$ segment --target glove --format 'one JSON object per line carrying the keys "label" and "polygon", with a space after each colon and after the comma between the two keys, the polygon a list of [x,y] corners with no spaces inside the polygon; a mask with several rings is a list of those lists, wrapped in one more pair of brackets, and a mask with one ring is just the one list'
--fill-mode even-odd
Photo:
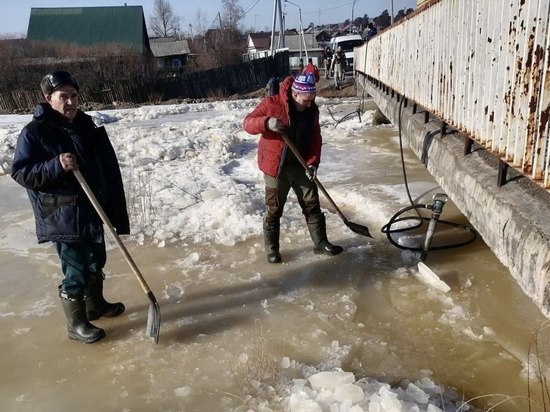
{"label": "glove", "polygon": [[284,131],[284,126],[281,120],[278,119],[273,117],[270,117],[267,122],[267,129],[275,132],[280,133]]}
{"label": "glove", "polygon": [[314,181],[316,179],[317,171],[317,167],[310,164],[308,174],[308,178],[312,181]]}

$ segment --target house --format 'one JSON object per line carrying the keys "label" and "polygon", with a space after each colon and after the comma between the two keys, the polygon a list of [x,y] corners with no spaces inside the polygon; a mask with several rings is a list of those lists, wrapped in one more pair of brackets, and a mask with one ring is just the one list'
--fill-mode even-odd
{"label": "house", "polygon": [[[270,55],[271,51],[271,32],[258,32],[254,33],[249,33],[247,37],[247,54],[246,58],[249,60],[266,57]],[[275,42],[274,46],[276,49],[279,48],[279,33],[277,30],[275,33]],[[287,35],[293,35],[297,34],[297,31],[293,29],[294,30],[285,30],[285,40]]]}
{"label": "house", "polygon": [[307,58],[312,58],[313,64],[321,68],[323,61],[323,55],[324,47],[320,45],[315,36],[315,33],[303,33],[303,39],[301,34],[285,35],[285,44],[289,51],[289,62],[291,68],[296,68],[300,66],[300,58],[305,66],[307,63]]}
{"label": "house", "polygon": [[247,54],[253,54],[264,51],[270,50],[271,46],[271,32],[260,32],[256,33],[249,33],[247,40]]}
{"label": "house", "polygon": [[[330,36],[325,31],[319,32],[316,31],[306,32],[302,35],[296,30],[285,30],[284,41],[285,47],[289,52],[289,59],[290,67],[299,67],[301,58],[305,66],[307,63],[306,55],[312,58],[314,64],[318,66],[322,65],[323,59],[323,45],[326,41],[330,40]],[[271,51],[271,32],[249,33],[247,44],[247,55],[244,57],[250,60],[269,56]],[[275,31],[275,43],[277,47],[279,33]]]}
{"label": "house", "polygon": [[314,30],[313,33],[318,44],[320,44],[320,45],[329,43],[331,38],[331,34],[325,30]]}
{"label": "house", "polygon": [[181,39],[170,37],[166,38],[149,38],[152,53],[155,60],[157,71],[171,72],[182,71],[184,66],[188,64],[188,60],[191,54],[188,42],[186,39]]}
{"label": "house", "polygon": [[112,7],[75,7],[53,8],[31,8],[30,16],[27,34],[27,39],[37,41],[50,41],[74,44],[85,47],[92,46],[116,45],[125,47],[132,53],[150,57],[151,51],[142,6],[116,6]]}

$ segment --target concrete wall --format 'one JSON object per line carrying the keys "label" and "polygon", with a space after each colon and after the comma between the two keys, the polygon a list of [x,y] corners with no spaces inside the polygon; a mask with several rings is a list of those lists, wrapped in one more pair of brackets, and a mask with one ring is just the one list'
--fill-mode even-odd
{"label": "concrete wall", "polygon": [[464,155],[464,136],[454,130],[444,136],[440,134],[441,121],[433,117],[426,123],[424,109],[418,108],[418,114],[413,114],[412,102],[405,107],[397,98],[377,87],[357,73],[358,94],[362,96],[363,90],[372,97],[382,112],[398,127],[400,107],[401,107],[401,127],[403,138],[420,159],[428,132],[434,135],[427,151],[427,169],[479,233],[500,261],[507,267],[522,289],[539,307],[544,315],[550,318],[550,193],[527,179],[520,176],[514,170],[509,169],[507,183],[499,188],[497,182],[499,160],[479,146],[475,146],[470,154]]}

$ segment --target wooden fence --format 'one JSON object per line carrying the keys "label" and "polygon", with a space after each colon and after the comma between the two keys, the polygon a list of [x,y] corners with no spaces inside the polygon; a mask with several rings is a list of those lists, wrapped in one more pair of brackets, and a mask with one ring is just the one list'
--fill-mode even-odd
{"label": "wooden fence", "polygon": [[[141,78],[127,79],[116,81],[104,81],[99,84],[86,81],[86,77],[79,76],[79,72],[72,70],[80,85],[80,95],[82,103],[93,102],[108,104],[115,102],[144,103],[157,103],[173,99],[185,98],[194,99],[213,97],[226,97],[241,93],[246,93],[265,86],[270,77],[275,74],[282,77],[289,73],[288,52],[285,51],[274,56],[250,61],[240,64],[198,72],[174,75],[173,77],[145,79]],[[0,91],[0,113],[10,113],[27,112],[33,109],[39,102],[43,101],[43,97],[37,86],[36,90],[19,90]],[[42,71],[45,73],[55,68],[49,67]]]}

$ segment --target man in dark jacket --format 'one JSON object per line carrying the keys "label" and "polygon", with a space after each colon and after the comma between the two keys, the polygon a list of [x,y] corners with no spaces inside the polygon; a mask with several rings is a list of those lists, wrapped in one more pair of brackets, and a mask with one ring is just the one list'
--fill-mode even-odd
{"label": "man in dark jacket", "polygon": [[[313,75],[300,75],[295,79],[289,76],[280,83],[279,95],[267,97],[249,114],[245,118],[243,124],[245,130],[251,134],[261,134],[258,149],[258,164],[264,175],[266,188],[265,193],[266,214],[263,225],[265,247],[268,263],[281,263],[279,248],[280,221],[290,188],[294,190],[305,217],[310,234],[315,246],[314,252],[319,254],[336,255],[343,251],[342,247],[331,244],[327,239],[325,217],[321,211],[318,192],[314,179],[320,160],[322,141],[319,122],[319,110],[314,101],[316,94],[316,82]],[[298,160],[287,146],[280,133],[285,133],[296,146],[309,168],[308,174]]]}
{"label": "man in dark jacket", "polygon": [[58,291],[67,320],[69,338],[91,343],[105,337],[105,331],[88,322],[103,316],[112,317],[120,315],[126,309],[122,303],[108,303],[103,296],[103,269],[106,259],[103,224],[71,171],[79,169],[119,234],[129,234],[129,223],[121,175],[115,152],[103,127],[96,127],[91,117],[78,109],[79,87],[72,74],[65,71],[55,71],[46,75],[41,82],[41,88],[47,102],[37,105],[32,121],[23,128],[18,139],[11,172],[13,179],[26,188],[35,217],[37,238],[39,243],[52,241],[60,258],[63,278]]}
{"label": "man in dark jacket", "polygon": [[369,22],[368,25],[368,29],[366,37],[367,42],[368,41],[377,34],[377,28],[375,27],[373,22]]}
{"label": "man in dark jacket", "polygon": [[333,58],[333,54],[332,50],[329,46],[325,46],[324,56],[325,66],[325,78],[328,79],[330,78],[332,70],[333,70],[331,66]]}

